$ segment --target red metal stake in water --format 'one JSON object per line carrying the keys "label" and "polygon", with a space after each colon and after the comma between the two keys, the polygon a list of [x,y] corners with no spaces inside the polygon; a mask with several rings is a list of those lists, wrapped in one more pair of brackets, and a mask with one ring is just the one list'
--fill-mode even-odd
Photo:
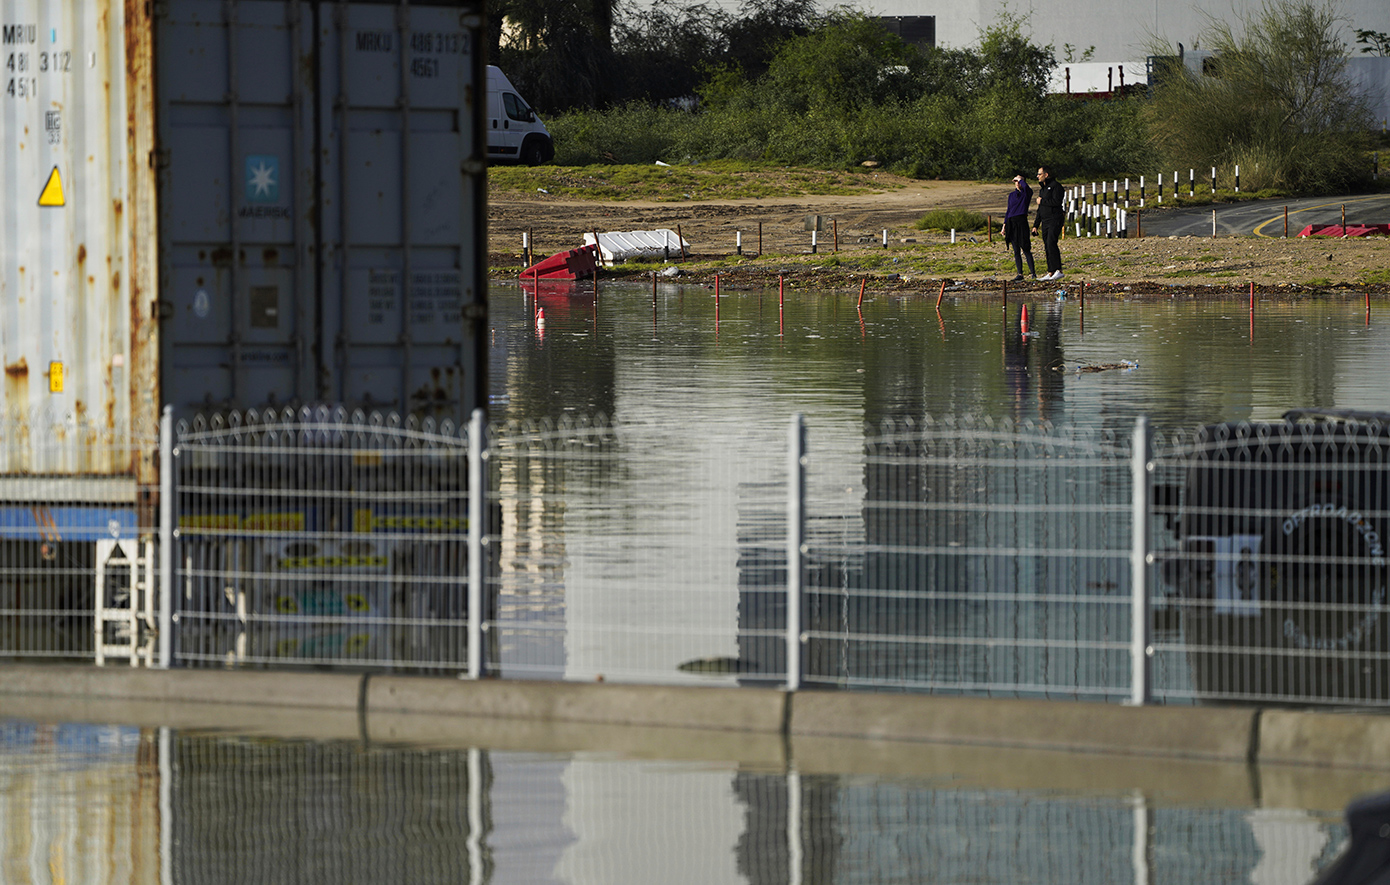
{"label": "red metal stake in water", "polygon": [[939,310],[940,306],[944,297],[944,293],[946,286],[946,282],[943,280],[941,284],[936,305]]}
{"label": "red metal stake in water", "polygon": [[719,303],[720,287],[720,278],[717,273],[714,277],[715,318],[715,331],[718,332],[720,320],[720,307]]}
{"label": "red metal stake in water", "polygon": [[861,282],[861,288],[858,299],[857,307],[862,306],[862,302],[864,298],[865,290],[867,282],[867,276]]}
{"label": "red metal stake in water", "polygon": [[784,277],[779,275],[779,336],[784,333],[784,317],[783,313],[784,293]]}

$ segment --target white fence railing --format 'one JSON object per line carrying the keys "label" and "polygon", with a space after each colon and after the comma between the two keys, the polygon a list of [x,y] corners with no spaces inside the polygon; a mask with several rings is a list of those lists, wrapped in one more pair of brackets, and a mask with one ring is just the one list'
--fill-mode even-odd
{"label": "white fence railing", "polygon": [[1373,415],[1336,414],[1244,425],[1216,425],[1152,442],[1145,421],[1105,433],[975,419],[903,423],[828,434],[804,423],[699,434],[690,427],[575,420],[553,425],[457,426],[322,409],[295,413],[252,413],[166,426],[161,437],[118,443],[157,456],[161,485],[114,496],[112,479],[5,476],[0,520],[0,656],[175,666],[332,667],[519,678],[762,685],[1092,699],[1126,703],[1225,701],[1385,705],[1390,698],[1385,537],[1390,520],[1390,436]]}

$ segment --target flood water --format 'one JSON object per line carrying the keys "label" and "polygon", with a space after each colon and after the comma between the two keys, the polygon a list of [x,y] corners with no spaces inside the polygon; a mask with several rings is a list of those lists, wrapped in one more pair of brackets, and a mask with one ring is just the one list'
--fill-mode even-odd
{"label": "flood water", "polygon": [[[508,514],[505,527],[528,526],[529,554],[504,559],[502,611],[520,626],[502,635],[498,663],[503,676],[709,681],[716,676],[684,672],[691,662],[737,660],[739,667],[777,670],[777,649],[750,650],[740,636],[782,623],[750,616],[762,587],[747,540],[781,507],[787,428],[794,412],[806,416],[809,518],[819,532],[830,525],[845,550],[906,543],[872,525],[866,501],[900,501],[866,465],[866,442],[875,427],[964,420],[1039,424],[1128,441],[1141,414],[1158,435],[1189,431],[1207,422],[1275,419],[1295,406],[1390,411],[1390,388],[1382,380],[1390,349],[1390,325],[1357,299],[1257,300],[1253,313],[1247,300],[1083,298],[1076,284],[1013,297],[948,289],[937,307],[937,292],[858,298],[857,292],[720,291],[700,286],[603,286],[562,284],[538,290],[498,284],[491,292],[493,418],[527,420],[607,415],[618,430],[621,469],[574,478],[517,479],[504,491],[544,512]],[[1059,548],[1105,537],[1120,557],[1057,566],[1081,577],[1064,587],[1043,586],[1037,569],[1021,584],[989,583],[999,593],[1073,594],[1084,585],[1118,603],[1094,606],[1073,635],[1087,641],[1123,642],[1128,634],[1127,510],[1084,526],[1039,516],[1032,528]],[[942,683],[939,674],[1004,691],[1039,678],[1031,671],[949,652],[916,665],[909,648],[835,642],[818,646],[822,678],[842,685]],[[1113,700],[1126,692],[1126,649],[1074,661],[1050,651],[1040,670],[1078,673],[1079,687]],[[898,557],[825,572],[829,585],[892,594],[928,561]],[[977,546],[1006,544],[1029,528],[998,518],[976,532]],[[1175,654],[1160,660],[1163,689],[1190,694],[1185,658]],[[953,635],[976,635],[981,622],[968,606],[951,610]],[[921,622],[937,613],[907,602],[890,613],[894,622]],[[1064,599],[1056,612],[1037,615],[1055,631],[1075,613]],[[1025,490],[1006,500],[1024,509],[1052,504]],[[938,569],[943,590],[982,581]],[[876,632],[840,616],[835,626],[844,634]],[[1087,503],[1102,483],[1087,475]]]}
{"label": "flood water", "polygon": [[0,720],[0,869],[6,882],[163,883],[602,883],[608,885],[751,883],[1144,883],[1302,885],[1337,856],[1348,834],[1340,811],[1350,797],[1390,784],[1375,775],[1040,752],[822,741],[667,732],[654,738],[626,729],[569,734],[517,724],[490,746],[463,742],[383,744],[352,736],[352,718],[311,740],[311,712],[284,734],[185,726],[57,723],[25,718]]}
{"label": "flood water", "polygon": [[[858,435],[865,422],[966,414],[1128,430],[1137,415],[1147,415],[1156,429],[1189,427],[1206,422],[1274,419],[1292,407],[1390,409],[1390,388],[1382,380],[1390,345],[1390,314],[1379,304],[1369,316],[1360,298],[1292,301],[1257,300],[1253,316],[1246,301],[1088,299],[1083,306],[1076,284],[1011,298],[1005,308],[998,293],[946,292],[938,310],[936,293],[867,296],[857,309],[858,293],[788,293],[780,307],[777,291],[721,291],[716,313],[714,292],[702,286],[660,285],[654,300],[650,287],[605,285],[596,300],[589,284],[533,290],[498,284],[491,290],[493,418],[531,418],[600,412],[620,421],[679,420],[694,434],[706,428],[781,426],[793,412],[804,412],[813,433],[845,428]],[[1079,367],[1121,364],[1138,363],[1134,370],[1078,371]],[[1029,336],[1020,334],[1022,306],[1029,307]],[[531,321],[536,306],[545,313],[543,327]]]}
{"label": "flood water", "polygon": [[[1353,797],[1390,788],[1385,775],[969,748],[770,740],[666,732],[640,740],[629,728],[601,734],[507,726],[486,739],[386,744],[359,733],[355,718],[321,732],[189,725],[110,711],[81,717],[26,712],[7,699],[0,724],[0,876],[11,882],[107,882],[832,883],[1306,883],[1335,857],[1347,835],[1341,811]],[[1259,301],[1253,319],[1245,302],[1107,300],[1080,305],[1076,287],[1030,297],[1028,333],[1019,326],[1021,302],[949,292],[938,311],[934,292],[893,297],[841,294],[725,291],[662,284],[657,292],[638,286],[533,295],[506,284],[491,291],[492,420],[607,415],[619,426],[642,427],[619,482],[604,485],[605,495],[651,496],[716,512],[731,490],[757,486],[763,461],[780,464],[789,416],[805,413],[811,452],[843,463],[840,482],[861,484],[864,427],[881,422],[975,416],[1129,432],[1137,415],[1148,415],[1159,432],[1215,421],[1276,418],[1292,406],[1390,410],[1388,325],[1355,300]],[[613,556],[612,523],[587,519],[571,500],[563,551],[529,605],[559,608],[581,620],[603,604],[662,606],[662,595],[632,570],[641,555]],[[585,676],[612,670],[633,652],[622,636],[594,633],[503,657],[503,675]],[[738,577],[732,565],[711,595],[718,642],[733,635]],[[727,487],[707,487],[670,466],[703,457],[731,464]],[[662,647],[659,668],[723,649],[676,636]],[[729,524],[714,518],[697,530],[729,535]]]}

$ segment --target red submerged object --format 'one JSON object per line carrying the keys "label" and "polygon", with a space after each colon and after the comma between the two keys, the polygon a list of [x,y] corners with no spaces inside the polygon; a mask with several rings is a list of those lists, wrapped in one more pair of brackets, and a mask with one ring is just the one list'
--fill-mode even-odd
{"label": "red submerged object", "polygon": [[572,280],[594,276],[596,270],[596,248],[593,244],[555,254],[523,270],[519,276],[524,280],[542,280],[546,279],[565,280]]}

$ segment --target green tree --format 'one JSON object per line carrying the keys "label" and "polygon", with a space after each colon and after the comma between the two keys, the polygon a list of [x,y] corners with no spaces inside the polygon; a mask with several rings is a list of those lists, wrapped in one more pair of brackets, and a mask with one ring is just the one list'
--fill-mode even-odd
{"label": "green tree", "polygon": [[841,10],[833,14],[824,26],[806,35],[785,40],[779,47],[759,88],[787,112],[798,114],[817,109],[848,109],[880,103],[889,99],[910,99],[921,93],[924,84],[921,78],[926,68],[922,54],[890,32],[879,22],[861,13]]}
{"label": "green tree", "polygon": [[1390,34],[1370,30],[1356,29],[1357,43],[1363,46],[1362,53],[1382,57],[1390,56]]}
{"label": "green tree", "polygon": [[1047,95],[1051,73],[1057,64],[1053,47],[1035,45],[1025,32],[1027,20],[1005,8],[1000,14],[996,22],[981,31],[974,87],[978,90],[996,93],[1008,93],[1022,99],[1040,101]]}
{"label": "green tree", "polygon": [[722,33],[727,26],[728,16],[723,11],[705,4],[678,6],[656,5],[625,18],[616,26],[614,45],[616,60],[613,76],[614,100],[657,102],[694,94],[703,68],[713,60],[725,56],[725,42]]}
{"label": "green tree", "polygon": [[[1370,173],[1364,154],[1370,143],[1371,121],[1366,98],[1347,78],[1347,53],[1333,6],[1318,0],[1267,0],[1259,9],[1234,22],[1209,19],[1201,39],[1215,54],[1206,74],[1170,64],[1148,108],[1147,120],[1155,147],[1166,166],[1241,166],[1242,176],[1250,189],[1274,187],[1296,192],[1338,191],[1351,187]],[[1150,54],[1165,55],[1167,49],[1155,47]]]}
{"label": "green tree", "polygon": [[535,106],[547,113],[569,108],[598,106],[607,103],[606,74],[612,59],[611,35],[616,0],[493,0],[489,8],[490,54]]}

